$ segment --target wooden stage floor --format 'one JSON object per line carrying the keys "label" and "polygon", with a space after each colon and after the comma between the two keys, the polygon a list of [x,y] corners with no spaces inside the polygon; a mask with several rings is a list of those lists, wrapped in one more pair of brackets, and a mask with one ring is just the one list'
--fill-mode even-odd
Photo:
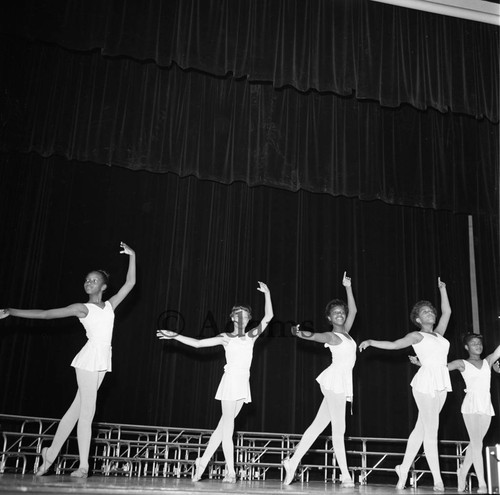
{"label": "wooden stage floor", "polygon": [[[195,494],[206,495],[231,494],[235,493],[253,495],[271,494],[294,495],[311,494],[316,495],[324,493],[329,494],[353,494],[380,495],[389,493],[414,495],[435,494],[431,486],[414,489],[397,490],[394,485],[357,485],[353,488],[342,488],[340,484],[328,483],[321,481],[313,481],[306,483],[296,482],[286,487],[278,480],[254,481],[241,481],[234,484],[225,484],[218,480],[205,480],[195,483],[186,478],[136,477],[111,477],[93,476],[83,480],[61,475],[50,475],[42,477],[36,477],[30,474],[25,475],[3,474],[0,477],[0,494],[19,494],[24,493],[45,495],[52,494],[97,495],[119,495],[123,494],[132,495],[178,495]],[[446,489],[446,493],[456,493],[456,487],[451,486]]]}

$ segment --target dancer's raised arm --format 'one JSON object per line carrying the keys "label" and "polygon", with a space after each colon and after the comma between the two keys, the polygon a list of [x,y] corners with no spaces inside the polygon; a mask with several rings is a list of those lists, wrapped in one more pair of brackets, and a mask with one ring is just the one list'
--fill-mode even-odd
{"label": "dancer's raised arm", "polygon": [[487,361],[490,367],[493,367],[496,363],[499,358],[500,360],[500,344],[494,351],[485,358]]}
{"label": "dancer's raised arm", "polygon": [[436,332],[443,336],[446,331],[450,319],[451,313],[451,308],[446,289],[446,285],[438,276],[438,287],[440,291],[441,297],[441,316],[437,325],[434,330]]}
{"label": "dancer's raised arm", "polygon": [[357,308],[353,294],[351,280],[351,278],[346,276],[346,270],[343,276],[343,284],[346,289],[348,308],[348,314],[344,326],[345,331],[349,334],[357,313]]}
{"label": "dancer's raised arm", "polygon": [[268,287],[265,283],[258,281],[259,287],[256,289],[264,294],[265,298],[265,313],[263,318],[257,327],[251,329],[247,334],[249,337],[256,338],[260,336],[264,331],[267,327],[269,323],[272,319],[274,315],[270,292]]}
{"label": "dancer's raised arm", "polygon": [[114,310],[120,304],[129,293],[135,285],[136,281],[136,258],[135,251],[122,241],[120,244],[121,249],[120,254],[125,254],[129,256],[129,264],[125,282],[124,284],[115,295],[108,299]]}

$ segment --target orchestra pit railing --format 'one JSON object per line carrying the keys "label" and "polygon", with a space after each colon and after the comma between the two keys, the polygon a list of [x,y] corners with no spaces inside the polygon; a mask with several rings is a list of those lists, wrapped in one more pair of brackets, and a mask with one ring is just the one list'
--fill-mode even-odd
{"label": "orchestra pit railing", "polygon": [[[96,422],[93,426],[90,465],[93,474],[107,476],[191,477],[195,459],[202,455],[212,430],[157,426],[133,425]],[[0,414],[0,428],[3,442],[0,453],[0,473],[10,473],[26,474],[37,470],[41,461],[41,448],[49,444],[60,420],[48,418],[27,417]],[[293,452],[302,435],[285,433],[259,433],[237,431],[235,435],[235,457],[238,478],[244,480],[284,479],[282,461]],[[362,484],[377,482],[385,476],[388,483],[395,483],[394,466],[401,463],[407,439],[360,437],[346,437],[346,449],[350,471],[356,481]],[[340,474],[333,450],[330,436],[321,436],[306,455],[297,471],[298,478],[305,482],[314,480],[339,481]],[[443,440],[439,446],[442,474],[456,479],[456,473],[468,445],[468,441],[455,441]],[[67,474],[78,467],[78,461],[76,437],[71,435],[53,466],[55,474]],[[430,473],[422,453],[414,462],[409,478],[409,485],[416,488],[422,477],[428,475],[431,484]],[[207,468],[206,474],[211,480],[224,477],[224,462],[220,448]]]}

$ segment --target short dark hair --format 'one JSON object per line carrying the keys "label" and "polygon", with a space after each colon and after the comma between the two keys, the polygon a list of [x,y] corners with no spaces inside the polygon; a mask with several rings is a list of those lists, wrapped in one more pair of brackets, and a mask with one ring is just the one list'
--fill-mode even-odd
{"label": "short dark hair", "polygon": [[340,299],[333,299],[326,305],[325,312],[325,316],[328,318],[333,307],[342,307],[345,312],[347,317],[349,310],[347,303],[344,300]]}
{"label": "short dark hair", "polygon": [[472,339],[477,338],[478,338],[482,341],[483,341],[483,337],[481,334],[475,333],[470,332],[470,333],[465,334],[462,339],[463,345],[469,345],[469,343]]}
{"label": "short dark hair", "polygon": [[422,300],[415,303],[415,304],[412,309],[410,315],[410,319],[413,324],[419,328],[421,327],[421,323],[420,325],[416,320],[422,307],[427,306],[431,309],[436,317],[437,317],[437,311],[430,301]]}

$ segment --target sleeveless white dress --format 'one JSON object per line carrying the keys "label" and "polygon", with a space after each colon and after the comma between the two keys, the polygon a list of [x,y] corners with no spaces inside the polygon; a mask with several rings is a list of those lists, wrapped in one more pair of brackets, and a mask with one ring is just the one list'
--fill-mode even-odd
{"label": "sleeveless white dress", "polygon": [[343,341],[337,345],[325,343],[324,346],[330,349],[332,356],[332,364],[319,375],[316,380],[322,387],[335,393],[344,393],[346,396],[346,400],[352,402],[353,394],[353,386],[352,371],[356,361],[356,357],[357,345],[353,339],[338,332],[334,333]]}
{"label": "sleeveless white dress", "polygon": [[112,352],[111,343],[113,331],[114,317],[114,312],[111,304],[107,300],[103,308],[91,303],[84,303],[88,310],[88,314],[83,318],[79,318],[86,331],[88,341],[72,361],[71,366],[88,371],[112,371],[112,366],[111,362]]}
{"label": "sleeveless white dress", "polygon": [[450,345],[449,341],[437,333],[432,335],[425,332],[419,332],[423,337],[422,341],[412,346],[416,353],[421,365],[410,384],[414,390],[435,397],[437,391],[445,391],[449,392],[452,390],[449,372],[447,365],[447,358]]}
{"label": "sleeveless white dress", "polygon": [[251,403],[251,394],[249,381],[250,377],[250,370],[253,354],[253,348],[255,340],[246,335],[242,337],[229,336],[229,341],[225,346],[226,364],[224,368],[224,373],[215,396],[216,400],[242,400],[246,403]]}
{"label": "sleeveless white dress", "polygon": [[481,414],[491,416],[495,415],[491,400],[490,386],[491,382],[491,370],[487,361],[483,359],[481,370],[464,359],[465,370],[461,373],[466,385],[466,394],[461,407],[462,414]]}

